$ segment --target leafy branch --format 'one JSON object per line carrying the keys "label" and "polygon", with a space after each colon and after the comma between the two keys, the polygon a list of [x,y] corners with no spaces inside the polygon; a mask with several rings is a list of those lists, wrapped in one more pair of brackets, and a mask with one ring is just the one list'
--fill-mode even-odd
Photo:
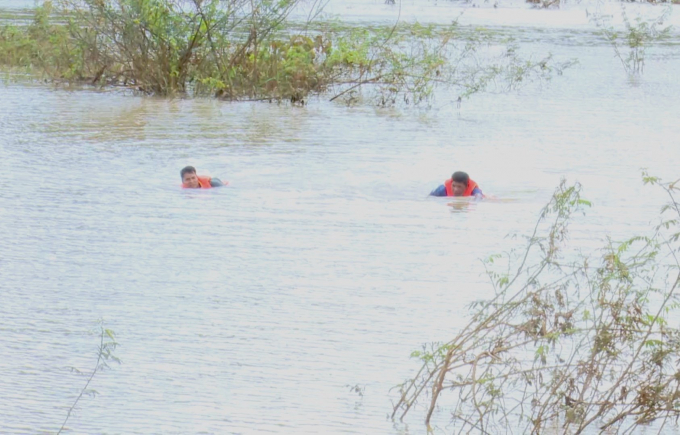
{"label": "leafy branch", "polygon": [[668,323],[680,307],[680,299],[677,290],[680,283],[679,240],[680,207],[675,198],[680,180],[667,184],[645,173],[642,181],[662,187],[671,200],[661,211],[661,222],[650,235],[634,237],[618,242],[609,239],[596,255],[584,256],[568,249],[568,223],[590,203],[581,198],[579,184],[569,187],[562,183],[549,203],[541,212],[535,228],[523,251],[489,258],[485,263],[495,294],[492,299],[473,302],[471,319],[450,342],[433,344],[411,354],[423,363],[415,377],[398,386],[400,394],[391,417],[401,419],[420,402],[426,403],[425,424],[431,426],[436,411],[444,397],[455,425],[463,432],[496,433],[543,433],[547,427],[561,427],[564,433],[581,433],[594,427],[614,433],[629,433],[652,421],[666,422],[680,417],[680,374],[675,366],[680,354],[680,329]]}
{"label": "leafy branch", "polygon": [[100,342],[98,351],[97,362],[85,385],[82,389],[67,413],[66,417],[59,430],[57,435],[61,434],[65,427],[67,422],[76,406],[84,394],[90,392],[88,388],[95,375],[104,368],[109,367],[106,361],[115,361],[120,363],[120,361],[113,353],[113,352],[119,344],[115,341],[115,335],[113,331],[109,329],[105,329],[101,323],[100,326]]}

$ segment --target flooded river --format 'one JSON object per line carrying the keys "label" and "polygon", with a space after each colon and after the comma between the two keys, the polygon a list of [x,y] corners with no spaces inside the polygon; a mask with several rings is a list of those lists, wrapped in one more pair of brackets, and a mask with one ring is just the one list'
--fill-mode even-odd
{"label": "flooded river", "polygon": [[[0,434],[56,433],[87,378],[71,368],[90,373],[96,361],[99,336],[92,332],[99,318],[118,335],[120,364],[96,375],[90,386],[100,394],[83,397],[69,421],[70,433],[295,433],[424,434],[421,412],[412,414],[406,425],[389,421],[391,388],[413,374],[417,363],[408,356],[425,342],[447,340],[465,320],[468,303],[490,293],[479,259],[520,245],[507,234],[526,234],[562,177],[580,181],[594,208],[575,222],[572,241],[587,252],[608,236],[623,237],[647,230],[665,199],[662,194],[641,184],[640,167],[667,179],[679,176],[680,51],[672,45],[650,48],[644,78],[631,83],[610,47],[593,33],[566,26],[520,24],[502,29],[520,38],[523,53],[552,53],[559,59],[578,59],[579,64],[551,83],[510,94],[480,94],[456,108],[455,95],[439,94],[432,110],[353,108],[316,99],[303,108],[284,105],[148,98],[111,92],[74,91],[4,79],[0,83],[0,312]],[[466,170],[487,193],[504,200],[450,205],[426,195],[455,170]],[[231,183],[228,188],[199,191],[181,191],[179,169],[188,164]],[[447,2],[422,6],[427,16],[458,15],[462,7]],[[355,6],[389,18],[393,10],[379,2]],[[576,14],[570,11],[541,11],[547,21]],[[351,4],[334,8],[353,18]]]}

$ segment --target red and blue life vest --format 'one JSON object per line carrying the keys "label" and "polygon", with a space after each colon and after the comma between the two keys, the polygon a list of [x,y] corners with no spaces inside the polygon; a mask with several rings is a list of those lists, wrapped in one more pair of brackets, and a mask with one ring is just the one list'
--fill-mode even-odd
{"label": "red and blue life vest", "polygon": [[[475,188],[478,188],[478,184],[471,179],[469,179],[467,188],[465,190],[462,196],[472,196],[472,193]],[[453,190],[452,186],[453,180],[451,179],[447,179],[444,183],[444,185],[446,189],[446,196],[454,196],[453,194]]]}

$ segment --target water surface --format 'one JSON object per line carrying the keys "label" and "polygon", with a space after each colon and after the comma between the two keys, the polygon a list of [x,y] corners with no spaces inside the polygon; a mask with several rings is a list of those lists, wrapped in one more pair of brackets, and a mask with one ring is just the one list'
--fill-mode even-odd
{"label": "water surface", "polygon": [[[0,433],[55,433],[86,380],[70,367],[89,372],[96,361],[98,336],[89,332],[100,318],[118,334],[120,364],[96,375],[91,385],[100,395],[83,398],[68,425],[74,433],[423,433],[422,414],[414,413],[405,427],[389,421],[391,387],[413,374],[417,363],[407,356],[422,343],[448,339],[465,319],[467,303],[489,293],[480,259],[519,245],[506,234],[526,234],[561,178],[580,181],[594,208],[576,220],[571,242],[587,252],[608,234],[622,238],[649,228],[665,198],[640,182],[640,167],[668,179],[677,176],[680,84],[674,75],[680,68],[677,51],[668,46],[652,48],[643,80],[632,84],[606,43],[559,28],[506,28],[525,39],[523,50],[579,59],[580,65],[552,83],[511,94],[477,96],[456,109],[454,94],[439,94],[432,110],[352,108],[315,99],[305,106],[148,98],[111,92],[73,91],[12,80],[0,82],[0,277]],[[427,197],[427,193],[458,169],[467,170],[483,189],[506,201],[446,205],[449,201]],[[182,191],[178,171],[187,163],[231,183],[230,187],[205,191]],[[431,15],[450,4],[442,3],[428,8]],[[349,390],[358,384],[364,396]]]}

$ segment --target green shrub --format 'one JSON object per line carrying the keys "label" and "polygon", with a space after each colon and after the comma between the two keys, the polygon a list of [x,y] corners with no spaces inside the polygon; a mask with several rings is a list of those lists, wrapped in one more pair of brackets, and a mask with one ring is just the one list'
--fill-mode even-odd
{"label": "green shrub", "polygon": [[48,2],[36,9],[34,21],[27,27],[5,26],[0,31],[0,65],[25,68],[53,80],[107,86],[125,86],[147,94],[210,96],[234,100],[286,100],[302,103],[312,95],[328,94],[332,100],[355,101],[360,92],[379,105],[429,103],[437,86],[457,88],[462,98],[487,89],[492,83],[500,83],[507,90],[531,81],[548,79],[571,64],[553,62],[550,56],[538,61],[529,61],[519,56],[516,47],[510,43],[504,53],[480,63],[482,50],[494,43],[491,35],[480,29],[463,34],[456,23],[442,27],[402,24],[393,27],[361,28],[323,23],[307,23],[300,31],[286,18],[299,0],[258,0],[253,3],[234,0],[59,0],[55,8]]}

